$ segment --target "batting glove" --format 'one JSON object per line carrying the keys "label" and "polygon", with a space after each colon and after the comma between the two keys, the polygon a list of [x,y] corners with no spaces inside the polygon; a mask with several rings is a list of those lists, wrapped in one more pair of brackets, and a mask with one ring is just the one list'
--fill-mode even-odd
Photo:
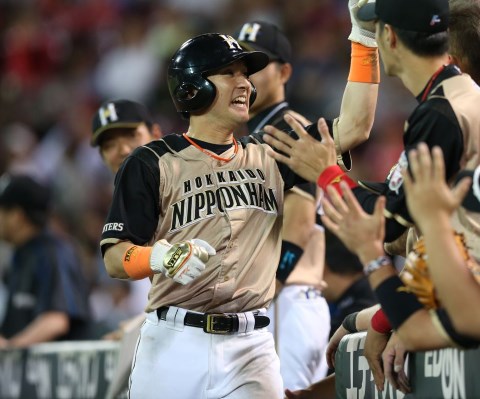
{"label": "batting glove", "polygon": [[366,22],[364,21],[359,21],[357,18],[357,13],[359,8],[368,3],[373,2],[374,4],[374,0],[349,0],[348,4],[350,13],[350,17],[352,25],[352,29],[350,34],[348,38],[351,41],[360,43],[365,46],[370,47],[377,47],[377,43],[375,39],[375,25],[373,21]]}
{"label": "batting glove", "polygon": [[210,257],[216,254],[215,249],[206,242],[200,239],[191,239],[193,240],[184,241],[171,245],[165,240],[159,240],[153,246],[150,258],[150,265],[154,273],[161,273],[179,283],[185,285],[189,283],[200,275]]}

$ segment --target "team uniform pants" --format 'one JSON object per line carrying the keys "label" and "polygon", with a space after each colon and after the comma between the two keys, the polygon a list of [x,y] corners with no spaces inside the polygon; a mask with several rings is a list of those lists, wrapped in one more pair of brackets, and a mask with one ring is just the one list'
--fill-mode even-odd
{"label": "team uniform pants", "polygon": [[[133,362],[129,385],[129,399],[215,399],[219,398],[238,399],[283,399],[283,386],[281,378],[279,360],[275,350],[272,334],[265,328],[223,335],[205,333],[202,328],[185,326],[184,321],[185,309],[170,307],[165,320],[160,320],[156,312],[148,313],[140,334]],[[253,320],[253,314],[247,311],[244,315]],[[259,314],[265,314],[264,310]]]}
{"label": "team uniform pants", "polygon": [[330,326],[330,314],[328,304],[319,291],[309,286],[303,285],[288,285],[283,287],[276,299],[272,303],[267,313],[271,320],[268,328],[273,334],[276,340],[276,346],[281,364],[281,373],[284,383],[284,387],[292,390],[303,389],[326,376],[328,368],[326,361],[325,353],[329,338]]}

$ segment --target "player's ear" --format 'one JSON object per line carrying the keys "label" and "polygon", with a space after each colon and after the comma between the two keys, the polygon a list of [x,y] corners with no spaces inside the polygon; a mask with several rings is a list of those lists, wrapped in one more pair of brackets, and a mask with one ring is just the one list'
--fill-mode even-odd
{"label": "player's ear", "polygon": [[161,127],[158,123],[154,123],[152,126],[152,136],[154,139],[158,139],[162,137],[163,137],[163,133]]}
{"label": "player's ear", "polygon": [[286,84],[290,78],[292,74],[292,65],[289,63],[282,63],[280,68],[282,83],[285,84]]}

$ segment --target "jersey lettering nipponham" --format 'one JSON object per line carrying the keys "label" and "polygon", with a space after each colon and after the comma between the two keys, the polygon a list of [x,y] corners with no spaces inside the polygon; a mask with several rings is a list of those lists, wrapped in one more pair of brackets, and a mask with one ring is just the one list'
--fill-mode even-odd
{"label": "jersey lettering nipponham", "polygon": [[208,173],[185,180],[181,184],[183,188],[182,198],[171,205],[172,211],[172,217],[170,233],[195,223],[203,219],[212,217],[219,214],[223,214],[227,211],[242,209],[260,209],[268,213],[278,214],[278,203],[274,189],[265,186],[265,173],[260,169],[237,169],[239,170],[218,171],[214,173]]}

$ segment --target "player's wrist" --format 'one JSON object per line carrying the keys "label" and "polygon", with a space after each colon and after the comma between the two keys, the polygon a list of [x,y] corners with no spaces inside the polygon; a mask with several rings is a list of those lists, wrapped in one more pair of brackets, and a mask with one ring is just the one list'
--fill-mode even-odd
{"label": "player's wrist", "polygon": [[360,261],[364,266],[375,260],[383,256],[386,256],[383,246],[383,242],[377,241],[379,242],[373,242],[360,248],[356,251]]}
{"label": "player's wrist", "polygon": [[351,60],[348,81],[363,83],[372,83],[376,84],[380,82],[380,70],[378,49],[375,47],[369,47],[357,42],[351,42]]}
{"label": "player's wrist", "polygon": [[147,277],[151,277],[154,273],[150,265],[150,259],[152,251],[152,247],[145,247],[133,245],[126,250],[123,256],[122,262],[124,270],[130,278],[134,280],[138,280],[143,279]]}
{"label": "player's wrist", "polygon": [[423,215],[420,217],[415,219],[418,227],[423,234],[429,234],[437,232],[444,229],[450,230],[450,215],[446,212],[439,211],[430,216],[427,214]]}

